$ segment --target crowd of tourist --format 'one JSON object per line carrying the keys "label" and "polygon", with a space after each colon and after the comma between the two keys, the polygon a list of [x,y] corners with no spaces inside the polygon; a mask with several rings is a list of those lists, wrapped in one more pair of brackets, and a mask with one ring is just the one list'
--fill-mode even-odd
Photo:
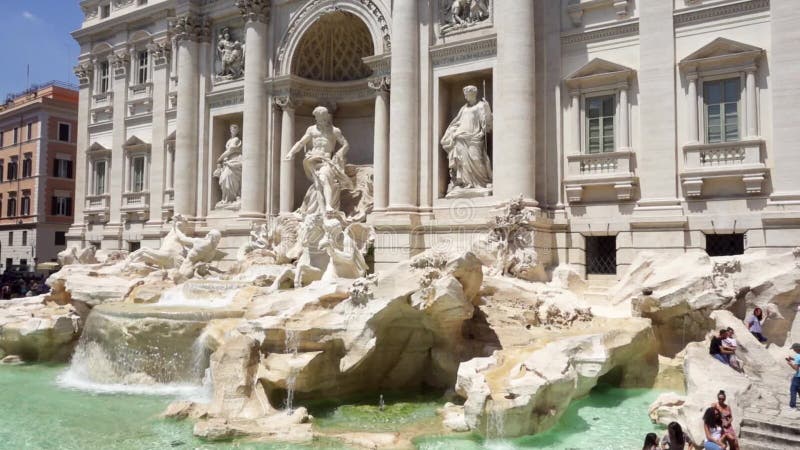
{"label": "crowd of tourist", "polygon": [[676,422],[672,422],[667,426],[667,431],[659,443],[657,433],[648,433],[645,438],[643,450],[682,450],[694,448],[694,444],[688,435],[684,433],[680,424]]}
{"label": "crowd of tourist", "polygon": [[44,282],[44,276],[37,275],[25,278],[8,276],[4,274],[0,278],[0,299],[7,300],[23,297],[28,297],[38,295],[49,292],[49,288]]}
{"label": "crowd of tourist", "polygon": [[[724,364],[728,365],[738,372],[743,372],[743,367],[736,355],[738,344],[734,336],[734,330],[730,327],[720,330],[717,336],[712,337],[709,349],[711,356]],[[764,320],[762,308],[756,307],[751,314],[745,320],[745,324],[750,333],[761,343],[766,343],[767,339],[763,334],[762,325]]]}

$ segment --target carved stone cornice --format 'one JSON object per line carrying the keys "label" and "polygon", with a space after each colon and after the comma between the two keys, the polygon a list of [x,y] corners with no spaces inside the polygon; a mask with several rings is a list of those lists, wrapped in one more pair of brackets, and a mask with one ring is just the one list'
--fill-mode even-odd
{"label": "carved stone cornice", "polygon": [[190,13],[176,18],[172,25],[172,31],[177,42],[185,40],[197,42],[209,42],[211,38],[211,29],[209,21],[206,17],[196,14]]}
{"label": "carved stone cornice", "polygon": [[295,99],[288,95],[279,96],[273,97],[273,101],[276,106],[282,110],[294,110],[298,106],[298,102]]}
{"label": "carved stone cornice", "polygon": [[[695,7],[682,11],[676,12],[673,17],[673,22],[675,26],[685,26],[712,20],[717,20],[732,17],[738,17],[747,14],[765,11],[769,11],[770,7],[770,0],[747,0],[738,2],[706,7]],[[696,1],[689,4],[697,3]]]}
{"label": "carved stone cornice", "polygon": [[94,69],[93,64],[87,61],[79,64],[74,67],[74,72],[78,80],[80,87],[88,86],[91,82],[91,76]]}
{"label": "carved stone cornice", "polygon": [[439,45],[431,48],[430,53],[432,63],[434,67],[443,66],[469,61],[488,58],[495,57],[497,52],[497,43],[496,36],[492,36],[468,41],[459,41],[455,43]]}
{"label": "carved stone cornice", "polygon": [[589,42],[599,41],[635,35],[639,35],[639,25],[638,20],[634,22],[627,22],[622,24],[618,24],[589,31],[584,31],[566,34],[562,34],[561,39],[562,45],[570,45],[581,44]]}
{"label": "carved stone cornice", "polygon": [[378,91],[378,93],[386,92],[390,92],[391,82],[391,78],[388,76],[379,76],[381,77],[370,78],[368,81],[368,86],[372,89]]}
{"label": "carved stone cornice", "polygon": [[268,23],[270,16],[270,0],[235,0],[234,4],[240,11],[243,17],[246,22],[255,22]]}

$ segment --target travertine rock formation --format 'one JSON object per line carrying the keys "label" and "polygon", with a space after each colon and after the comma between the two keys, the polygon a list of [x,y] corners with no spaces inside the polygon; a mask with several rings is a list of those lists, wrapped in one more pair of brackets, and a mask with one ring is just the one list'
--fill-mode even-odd
{"label": "travertine rock formation", "polygon": [[45,301],[45,296],[37,296],[10,300],[0,301],[0,352],[4,355],[16,355],[27,361],[67,361],[81,332],[82,321],[76,309],[70,305],[60,305]]}

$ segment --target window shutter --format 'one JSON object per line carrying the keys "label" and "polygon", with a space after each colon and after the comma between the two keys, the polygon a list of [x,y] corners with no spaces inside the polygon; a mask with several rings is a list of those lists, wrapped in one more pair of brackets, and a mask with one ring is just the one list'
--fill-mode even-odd
{"label": "window shutter", "polygon": [[73,179],[73,161],[67,161],[67,178]]}
{"label": "window shutter", "polygon": [[67,216],[71,216],[73,215],[72,206],[72,198],[67,198],[66,201],[66,214]]}
{"label": "window shutter", "polygon": [[54,160],[53,169],[53,175],[54,177],[58,177],[59,173],[58,174],[59,168],[59,160],[57,159]]}
{"label": "window shutter", "polygon": [[53,196],[51,199],[51,214],[53,215],[57,215],[58,213],[58,208],[57,197]]}

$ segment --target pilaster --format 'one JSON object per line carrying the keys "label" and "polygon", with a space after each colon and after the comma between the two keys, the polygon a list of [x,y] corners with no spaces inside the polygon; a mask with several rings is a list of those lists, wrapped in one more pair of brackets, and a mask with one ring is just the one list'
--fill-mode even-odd
{"label": "pilaster", "polygon": [[373,165],[373,185],[374,211],[383,211],[388,207],[389,190],[389,101],[390,78],[386,76],[369,80],[369,86],[376,91],[374,114]]}

